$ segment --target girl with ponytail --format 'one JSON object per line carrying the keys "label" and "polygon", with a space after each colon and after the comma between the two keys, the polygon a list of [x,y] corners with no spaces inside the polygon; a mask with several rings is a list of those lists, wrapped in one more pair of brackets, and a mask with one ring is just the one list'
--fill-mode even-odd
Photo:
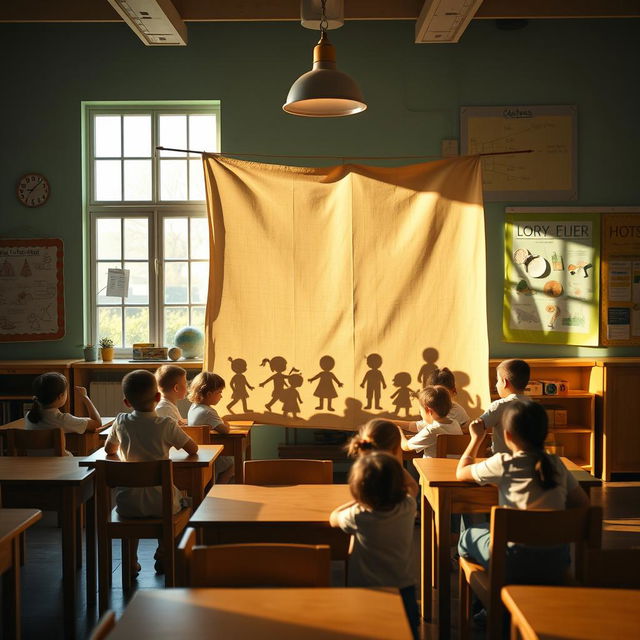
{"label": "girl with ponytail", "polygon": [[[458,464],[456,475],[459,480],[497,485],[500,506],[521,509],[546,509],[563,510],[567,508],[588,506],[589,499],[576,480],[558,457],[545,452],[544,445],[548,431],[547,413],[540,404],[530,401],[513,400],[504,412],[502,420],[505,441],[510,453],[498,453],[476,464],[475,460],[485,433],[484,423],[480,420],[473,420],[469,427],[471,439]],[[514,579],[540,581],[550,583],[558,580],[571,559],[565,545],[552,548],[514,545],[508,549],[509,570]],[[458,548],[461,556],[469,557],[488,569],[490,535],[488,522],[461,530]]]}

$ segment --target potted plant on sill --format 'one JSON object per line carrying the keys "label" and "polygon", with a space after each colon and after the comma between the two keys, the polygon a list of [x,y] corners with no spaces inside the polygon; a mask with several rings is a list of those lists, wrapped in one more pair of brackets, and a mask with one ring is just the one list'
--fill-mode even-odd
{"label": "potted plant on sill", "polygon": [[114,344],[112,338],[101,338],[99,343],[101,348],[101,357],[104,362],[110,362],[113,360],[114,352]]}
{"label": "potted plant on sill", "polygon": [[97,360],[97,349],[95,345],[91,344],[85,345],[83,350],[85,362],[93,362]]}

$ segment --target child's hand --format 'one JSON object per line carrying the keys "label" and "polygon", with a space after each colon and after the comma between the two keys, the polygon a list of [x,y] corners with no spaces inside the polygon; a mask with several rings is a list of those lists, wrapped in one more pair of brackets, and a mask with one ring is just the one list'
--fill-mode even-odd
{"label": "child's hand", "polygon": [[472,440],[478,441],[483,439],[485,435],[486,431],[483,420],[475,419],[469,425],[469,432]]}
{"label": "child's hand", "polygon": [[366,387],[365,386],[365,384],[363,383],[359,386],[362,388]]}
{"label": "child's hand", "polygon": [[307,379],[308,382],[312,382],[312,379]]}
{"label": "child's hand", "polygon": [[82,396],[82,397],[86,397],[88,396],[86,388],[81,386],[75,386],[74,388],[75,392]]}
{"label": "child's hand", "polygon": [[344,385],[343,383],[338,382],[338,386],[341,387],[345,386]]}
{"label": "child's hand", "polygon": [[261,388],[264,387],[264,383],[259,383],[259,385]]}

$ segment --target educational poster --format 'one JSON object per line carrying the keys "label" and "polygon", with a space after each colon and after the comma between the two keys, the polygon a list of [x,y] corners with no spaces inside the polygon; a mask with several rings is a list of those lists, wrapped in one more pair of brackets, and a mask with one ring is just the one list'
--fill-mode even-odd
{"label": "educational poster", "polygon": [[523,201],[552,201],[577,199],[577,108],[573,106],[505,106],[501,107],[461,107],[461,146],[463,155],[486,154],[501,152],[530,150],[530,153],[488,156],[482,159],[484,201],[518,200]]}
{"label": "educational poster", "polygon": [[0,342],[54,340],[64,336],[63,254],[62,240],[57,239],[0,239]]}
{"label": "educational poster", "polygon": [[599,247],[600,225],[599,215],[591,213],[531,213],[507,213],[505,228],[505,278],[503,320],[503,333],[505,341],[520,342],[598,346],[599,324],[598,313],[599,291]]}
{"label": "educational poster", "polygon": [[631,346],[640,345],[640,210],[636,213],[611,213],[603,215],[602,226],[602,294],[601,317],[601,344],[608,346]]}

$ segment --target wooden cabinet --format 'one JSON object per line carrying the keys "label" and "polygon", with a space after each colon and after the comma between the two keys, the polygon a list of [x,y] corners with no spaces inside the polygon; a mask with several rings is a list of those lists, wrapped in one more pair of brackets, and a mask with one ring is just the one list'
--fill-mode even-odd
{"label": "wooden cabinet", "polygon": [[629,473],[640,474],[640,358],[603,358],[596,361],[592,383],[592,389],[602,397],[602,407],[598,413],[602,438],[602,478],[606,481],[611,480],[612,474]]}
{"label": "wooden cabinet", "polygon": [[[550,424],[547,443],[550,450],[555,451],[558,455],[565,456],[588,471],[593,471],[595,463],[595,404],[596,396],[592,388],[592,373],[596,364],[595,360],[583,358],[547,358],[543,359],[525,359],[531,368],[530,380],[566,380],[569,387],[568,393],[559,395],[532,395],[532,399],[549,408],[557,408],[566,410],[566,424]],[[495,391],[496,369],[501,360],[492,359],[489,367],[490,383]],[[492,399],[499,397],[492,394]]]}
{"label": "wooden cabinet", "polygon": [[73,391],[70,365],[77,360],[73,359],[43,360],[12,360],[0,361],[0,400],[1,408],[0,417],[2,423],[7,423],[24,417],[24,407],[32,401],[33,394],[32,387],[33,381],[38,375],[48,372],[58,372],[65,376],[69,384],[69,393],[66,404],[60,409],[64,411],[69,411]]}

